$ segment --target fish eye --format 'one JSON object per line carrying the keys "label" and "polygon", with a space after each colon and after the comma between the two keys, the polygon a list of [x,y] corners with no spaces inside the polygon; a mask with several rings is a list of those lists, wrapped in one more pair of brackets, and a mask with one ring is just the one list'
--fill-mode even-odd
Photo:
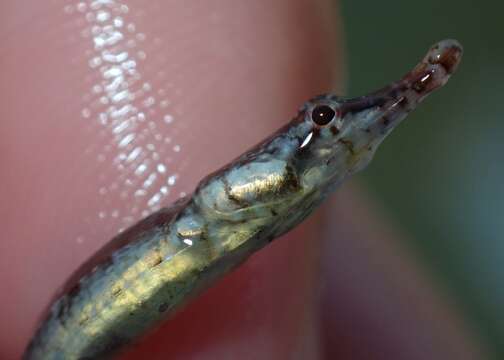
{"label": "fish eye", "polygon": [[315,107],[312,111],[311,117],[313,122],[318,125],[320,126],[324,126],[330,123],[334,118],[336,114],[334,110],[329,106],[327,105],[320,105]]}

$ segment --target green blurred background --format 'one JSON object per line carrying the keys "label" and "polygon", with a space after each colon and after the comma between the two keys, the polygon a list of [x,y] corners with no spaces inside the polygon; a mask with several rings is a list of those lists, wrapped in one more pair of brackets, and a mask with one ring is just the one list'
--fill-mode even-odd
{"label": "green blurred background", "polygon": [[348,56],[348,94],[354,96],[364,94],[397,78],[407,71],[423,56],[430,45],[444,38],[456,38],[463,44],[465,51],[463,61],[457,73],[446,87],[430,98],[396,132],[380,149],[374,161],[361,177],[375,197],[385,205],[402,229],[410,235],[411,242],[407,244],[431,270],[431,274],[440,291],[447,291],[485,345],[500,359],[504,359],[504,244],[502,240],[504,231],[504,166],[503,162],[504,148],[504,46],[504,1],[439,0],[407,1],[357,1],[343,0],[342,5]]}

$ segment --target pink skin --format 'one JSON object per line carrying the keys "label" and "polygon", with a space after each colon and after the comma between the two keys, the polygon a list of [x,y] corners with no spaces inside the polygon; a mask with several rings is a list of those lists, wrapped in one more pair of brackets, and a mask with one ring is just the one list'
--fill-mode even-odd
{"label": "pink skin", "polygon": [[[109,132],[103,133],[95,118],[83,118],[81,114],[89,107],[96,115],[102,106],[84,96],[97,81],[96,74],[88,65],[91,40],[79,35],[85,24],[76,22],[79,16],[62,11],[69,2],[57,0],[51,2],[8,0],[2,4],[0,28],[2,80],[0,84],[1,156],[3,167],[0,191],[0,211],[3,233],[0,245],[0,282],[2,289],[0,316],[0,359],[18,359],[32,332],[36,320],[54,292],[74,269],[122,227],[116,218],[99,219],[97,214],[104,209],[132,210],[117,190],[107,197],[107,205],[97,191],[105,183],[119,181],[121,174],[111,162],[97,162],[97,156],[106,144],[114,144]],[[169,204],[182,191],[189,192],[202,177],[239,154],[287,121],[303,101],[315,94],[329,91],[341,81],[341,43],[338,31],[339,20],[329,0],[262,0],[242,2],[223,0],[205,2],[129,0],[130,17],[147,37],[141,47],[148,55],[141,68],[142,75],[156,89],[163,89],[176,116],[172,127],[160,127],[160,133],[173,138],[182,149],[178,155],[170,151],[170,169],[176,169],[179,179],[172,192],[162,203]],[[392,331],[358,337],[353,332],[373,326],[387,326],[387,320],[397,327],[408,326],[411,332],[407,339],[413,343],[419,336],[437,343],[428,358],[465,358],[450,346],[461,342],[466,355],[476,350],[444,301],[435,296],[431,287],[423,283],[419,297],[428,304],[420,309],[434,309],[440,316],[433,330],[420,312],[402,307],[399,312],[412,315],[377,321],[372,317],[338,327],[338,318],[344,316],[345,302],[352,302],[351,279],[340,282],[341,277],[327,276],[326,285],[331,291],[320,292],[320,261],[334,264],[332,255],[321,256],[321,212],[305,224],[255,256],[242,267],[209,290],[124,358],[133,359],[148,354],[151,359],[179,358],[190,359],[238,358],[243,359],[314,359],[323,356],[324,339],[328,339],[330,352],[344,354],[358,343],[375,353],[388,349],[389,353],[417,359],[421,351],[413,346],[394,345],[398,334]],[[373,232],[386,259],[397,251],[387,232],[374,232],[372,214],[368,213],[359,225],[340,218],[332,222],[336,228],[356,238],[355,229],[361,227],[360,237]],[[357,312],[379,312],[383,307],[361,298],[361,305],[352,308]],[[356,205],[347,192],[335,210],[352,212]],[[360,269],[368,269],[366,259],[352,252],[346,261]],[[419,269],[405,260],[401,265],[415,282]],[[386,283],[383,291],[404,292],[403,287]],[[338,338],[320,335],[323,329],[342,335]],[[320,318],[320,293],[326,305]],[[395,309],[395,299],[388,299],[387,308]],[[148,115],[155,121],[161,121],[161,113]],[[365,280],[371,285],[384,274]],[[422,325],[411,328],[411,321]]]}

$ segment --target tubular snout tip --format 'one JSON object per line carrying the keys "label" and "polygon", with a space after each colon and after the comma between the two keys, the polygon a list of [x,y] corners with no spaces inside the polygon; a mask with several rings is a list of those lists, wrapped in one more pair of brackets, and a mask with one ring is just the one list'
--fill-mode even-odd
{"label": "tubular snout tip", "polygon": [[460,63],[463,52],[463,48],[461,44],[456,40],[452,39],[447,39],[439,42],[431,47],[426,57],[427,62],[432,65],[439,65],[444,68],[447,74],[451,74],[454,73]]}

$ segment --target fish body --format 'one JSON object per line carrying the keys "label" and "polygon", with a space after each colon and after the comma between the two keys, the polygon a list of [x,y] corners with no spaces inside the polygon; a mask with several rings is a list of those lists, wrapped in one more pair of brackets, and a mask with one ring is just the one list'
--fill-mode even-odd
{"label": "fish body", "polygon": [[333,191],[347,178],[368,164],[382,140],[433,90],[444,85],[459,63],[463,50],[455,40],[445,40],[432,47],[425,58],[409,73],[395,83],[364,97],[345,99],[332,95],[318,96],[302,106],[295,118],[264,141],[200,182],[193,194],[149,216],[119,235],[98,252],[72,276],[53,302],[24,355],[24,359],[93,359],[110,358],[167,319],[198,293],[241,264],[253,253],[299,224]]}

